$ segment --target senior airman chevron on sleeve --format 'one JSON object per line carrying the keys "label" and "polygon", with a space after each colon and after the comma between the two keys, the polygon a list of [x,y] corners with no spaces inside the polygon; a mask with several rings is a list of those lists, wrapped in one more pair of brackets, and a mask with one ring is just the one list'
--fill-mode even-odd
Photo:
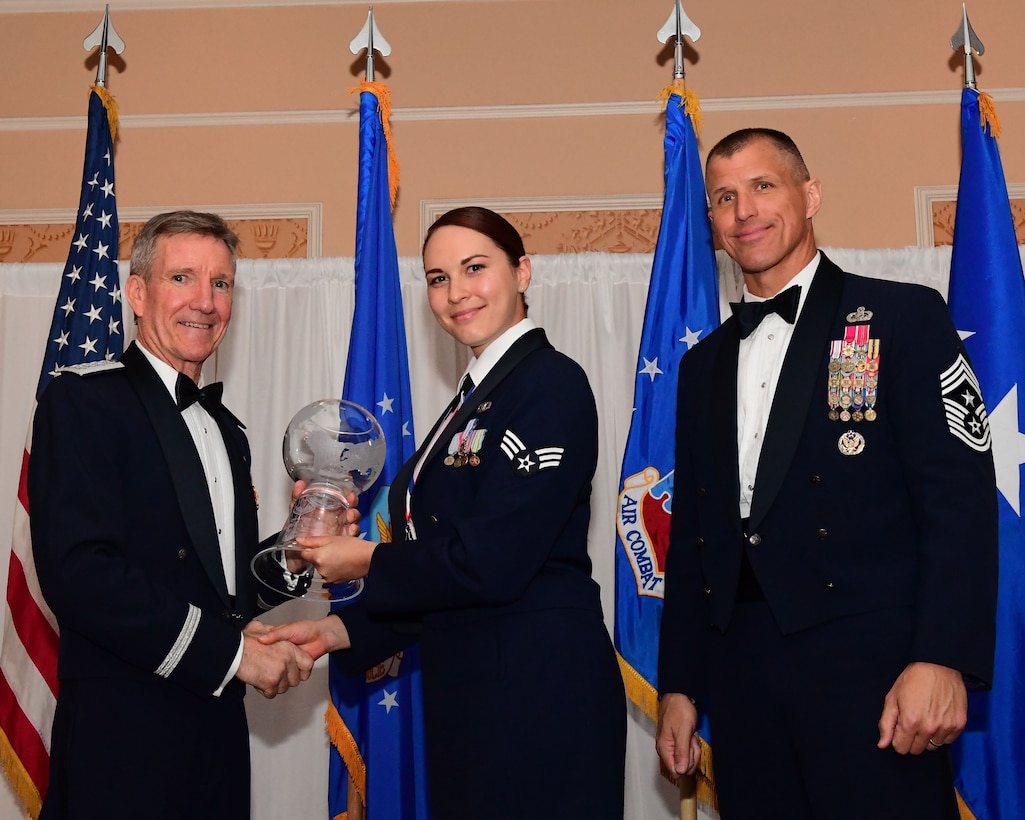
{"label": "senior airman chevron on sleeve", "polygon": [[502,438],[501,447],[508,458],[517,474],[526,477],[536,475],[540,470],[559,467],[565,448],[551,446],[531,450],[510,430],[506,430]]}

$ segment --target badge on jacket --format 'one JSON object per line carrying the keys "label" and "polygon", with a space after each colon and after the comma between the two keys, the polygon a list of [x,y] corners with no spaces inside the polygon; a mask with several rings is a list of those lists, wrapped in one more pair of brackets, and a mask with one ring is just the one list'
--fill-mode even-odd
{"label": "badge on jacket", "polygon": [[565,448],[551,446],[534,449],[529,449],[513,431],[506,429],[501,442],[501,448],[509,460],[515,472],[522,477],[528,477],[536,475],[540,470],[556,468],[560,465]]}

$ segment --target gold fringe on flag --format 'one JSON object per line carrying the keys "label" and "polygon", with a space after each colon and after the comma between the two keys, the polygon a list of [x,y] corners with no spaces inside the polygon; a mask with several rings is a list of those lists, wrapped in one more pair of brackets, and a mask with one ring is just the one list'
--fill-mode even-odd
{"label": "gold fringe on flag", "polygon": [[350,89],[348,93],[368,91],[376,96],[378,100],[380,114],[388,151],[389,184],[391,205],[393,211],[395,206],[399,183],[399,167],[394,149],[390,120],[391,112],[390,91],[384,83],[378,82],[369,82],[364,79],[359,85]]}
{"label": "gold fringe on flag", "polygon": [[718,814],[719,810],[714,778],[713,756],[711,748],[705,740],[699,737],[702,750],[699,766],[696,774],[697,786],[696,795],[699,802],[711,808]]}
{"label": "gold fringe on flag", "polygon": [[366,765],[359,751],[358,745],[337,710],[334,704],[329,702],[325,715],[325,721],[327,733],[332,744],[338,751],[341,756],[349,774],[350,784],[354,787],[363,808],[366,804]]}
{"label": "gold fringe on flag", "polygon": [[97,85],[93,85],[90,90],[98,94],[106,110],[112,142],[116,141],[117,131],[119,120],[118,107],[115,99],[104,86]]}
{"label": "gold fringe on flag", "polygon": [[635,670],[617,651],[617,658],[624,683],[628,699],[639,707],[646,716],[653,721],[657,721],[658,707],[657,694],[655,690],[642,675]]}
{"label": "gold fringe on flag", "polygon": [[663,106],[667,105],[670,97],[675,94],[681,97],[680,107],[684,107],[691,120],[696,137],[699,133],[703,123],[698,96],[690,89],[685,87],[682,79],[678,79],[663,88],[657,99]]}
{"label": "gold fringe on flag", "polygon": [[957,804],[961,820],[976,820],[976,816],[968,807],[960,793],[956,791]]}
{"label": "gold fringe on flag", "polygon": [[981,125],[984,131],[989,127],[989,132],[994,138],[998,138],[1001,133],[1001,125],[997,115],[994,102],[990,94],[985,92],[981,92],[978,97]]}
{"label": "gold fringe on flag", "polygon": [[15,793],[25,807],[28,815],[32,820],[36,820],[40,814],[42,798],[35,784],[25,768],[21,760],[14,750],[6,734],[0,728],[0,766],[4,771]]}

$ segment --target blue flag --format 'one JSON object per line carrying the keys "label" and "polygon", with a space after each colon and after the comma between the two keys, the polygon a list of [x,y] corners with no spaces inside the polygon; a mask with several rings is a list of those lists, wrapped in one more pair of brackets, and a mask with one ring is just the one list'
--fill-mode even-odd
{"label": "blue flag", "polygon": [[1025,437],[1019,405],[1019,385],[1025,386],[1025,350],[1020,339],[1025,323],[1025,281],[1000,157],[990,118],[983,124],[979,110],[993,112],[988,96],[966,87],[961,100],[962,162],[957,203],[948,301],[955,324],[964,339],[989,412],[1000,509],[1000,551],[996,654],[992,692],[970,694],[967,729],[952,747],[957,787],[967,807],[978,820],[1025,817],[1025,703],[1020,685],[1025,678],[1025,530],[1022,523],[1021,464],[1025,458]]}
{"label": "blue flag", "polygon": [[[342,398],[372,410],[386,437],[386,460],[381,478],[360,501],[364,528],[370,541],[391,540],[387,508],[388,486],[405,461],[415,453],[407,354],[397,253],[392,219],[387,128],[388,90],[382,83],[363,83],[360,104],[360,138],[355,265],[355,305]],[[427,818],[426,786],[419,651],[415,645],[358,678],[344,675],[332,665],[330,672],[329,728],[334,746],[330,762],[329,816],[336,817],[347,810],[349,797],[345,775],[346,769],[367,809],[366,820],[401,820]]]}
{"label": "blue flag", "polygon": [[634,409],[622,467],[617,513],[615,639],[628,695],[654,720],[657,713],[657,667],[659,628],[663,601],[664,569],[669,537],[673,485],[678,364],[685,352],[719,325],[717,268],[708,217],[707,203],[692,117],[696,114],[696,98],[688,91],[686,102],[675,92],[668,98],[666,110],[664,203],[648,293],[635,378]]}

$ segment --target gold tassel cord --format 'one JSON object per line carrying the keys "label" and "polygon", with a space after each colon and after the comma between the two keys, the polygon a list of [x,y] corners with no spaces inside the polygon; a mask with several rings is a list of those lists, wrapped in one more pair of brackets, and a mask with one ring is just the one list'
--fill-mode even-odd
{"label": "gold tassel cord", "polygon": [[399,167],[395,153],[390,122],[391,110],[390,91],[384,83],[363,81],[359,85],[350,89],[348,93],[367,91],[375,95],[378,101],[379,109],[388,152],[389,183],[391,206],[393,211],[396,203],[399,181]]}
{"label": "gold tassel cord", "polygon": [[118,107],[115,99],[105,87],[97,85],[93,85],[91,91],[97,93],[106,109],[112,142],[116,141],[117,131],[119,120]]}
{"label": "gold tassel cord", "polygon": [[680,107],[684,107],[691,120],[696,136],[700,133],[703,122],[699,99],[693,90],[685,87],[682,79],[678,79],[664,87],[658,96],[658,102],[665,106],[672,95],[680,96]]}
{"label": "gold tassel cord", "polygon": [[984,131],[988,128],[990,134],[995,138],[999,138],[1001,131],[1001,124],[996,112],[995,105],[990,94],[983,92],[978,95],[981,126]]}

